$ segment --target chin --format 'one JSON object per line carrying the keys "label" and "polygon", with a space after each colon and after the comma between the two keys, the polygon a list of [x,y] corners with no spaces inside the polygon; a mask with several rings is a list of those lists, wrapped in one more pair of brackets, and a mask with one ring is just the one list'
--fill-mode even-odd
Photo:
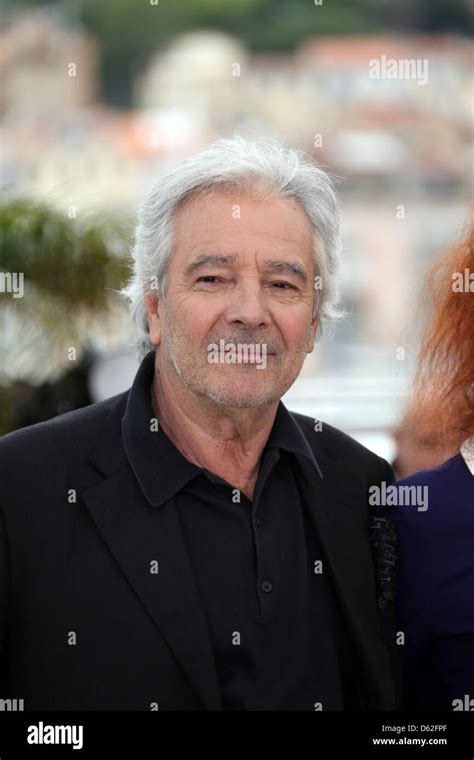
{"label": "chin", "polygon": [[247,392],[242,388],[236,393],[235,383],[233,388],[208,388],[206,394],[210,400],[219,405],[236,408],[258,408],[274,402],[280,399],[275,393],[269,390],[256,392],[254,387]]}

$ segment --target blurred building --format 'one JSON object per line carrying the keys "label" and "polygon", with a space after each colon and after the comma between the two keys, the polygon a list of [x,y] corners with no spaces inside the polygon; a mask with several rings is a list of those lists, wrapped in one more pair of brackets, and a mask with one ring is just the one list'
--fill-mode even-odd
{"label": "blurred building", "polygon": [[47,131],[52,115],[57,118],[77,109],[89,106],[97,100],[97,76],[98,50],[97,43],[82,29],[65,27],[62,15],[52,7],[41,8],[29,8],[25,12],[6,15],[0,27],[0,118],[10,125],[23,127],[27,122]]}
{"label": "blurred building", "polygon": [[195,129],[200,138],[204,129],[210,126],[219,134],[233,129],[239,118],[241,106],[245,101],[248,55],[244,47],[235,39],[225,34],[212,31],[186,33],[164,51],[157,52],[136,84],[135,97],[137,108],[148,112],[166,114],[176,119],[175,129]]}

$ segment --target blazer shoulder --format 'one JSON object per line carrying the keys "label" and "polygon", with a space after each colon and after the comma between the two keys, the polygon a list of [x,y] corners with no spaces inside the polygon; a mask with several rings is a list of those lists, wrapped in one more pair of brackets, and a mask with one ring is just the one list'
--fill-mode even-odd
{"label": "blazer shoulder", "polygon": [[106,421],[110,414],[117,413],[122,414],[125,408],[128,390],[110,398],[79,409],[64,413],[45,421],[10,432],[0,438],[0,466],[12,458],[21,457],[23,461],[29,456],[39,456],[43,453],[47,456],[52,450],[61,451],[61,447],[66,444],[70,447],[73,441],[76,452],[85,443],[95,439],[96,435],[103,434]]}
{"label": "blazer shoulder", "polygon": [[321,421],[321,429],[315,434],[315,420],[307,415],[291,412],[294,418],[303,432],[316,457],[321,456],[331,461],[344,463],[370,470],[377,470],[381,468],[386,471],[388,476],[393,480],[393,476],[391,468],[387,461],[372,451],[343,431],[325,422]]}

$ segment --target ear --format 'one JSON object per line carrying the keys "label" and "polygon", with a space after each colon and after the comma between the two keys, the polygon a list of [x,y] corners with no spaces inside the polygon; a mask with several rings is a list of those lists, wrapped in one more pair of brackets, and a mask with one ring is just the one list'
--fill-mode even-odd
{"label": "ear", "polygon": [[159,345],[161,341],[161,324],[159,316],[159,300],[157,293],[146,288],[144,288],[144,299],[149,329],[149,339],[151,344],[155,346]]}
{"label": "ear", "polygon": [[316,333],[320,320],[320,316],[318,313],[311,321],[311,329],[308,344],[307,353],[311,353],[314,349],[314,342]]}

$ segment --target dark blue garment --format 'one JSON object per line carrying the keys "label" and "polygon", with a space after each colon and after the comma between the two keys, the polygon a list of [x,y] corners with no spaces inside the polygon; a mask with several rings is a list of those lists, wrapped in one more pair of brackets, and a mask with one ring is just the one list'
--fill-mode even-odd
{"label": "dark blue garment", "polygon": [[457,699],[468,705],[471,698],[474,710],[474,478],[460,453],[434,469],[424,471],[398,482],[396,486],[398,496],[404,486],[415,486],[428,489],[418,492],[418,496],[428,496],[427,505],[421,502],[389,507],[384,515],[393,521],[399,536],[399,566],[396,598],[397,630],[405,633],[405,643],[399,647],[403,666],[406,707],[418,710],[443,710],[463,709]]}

